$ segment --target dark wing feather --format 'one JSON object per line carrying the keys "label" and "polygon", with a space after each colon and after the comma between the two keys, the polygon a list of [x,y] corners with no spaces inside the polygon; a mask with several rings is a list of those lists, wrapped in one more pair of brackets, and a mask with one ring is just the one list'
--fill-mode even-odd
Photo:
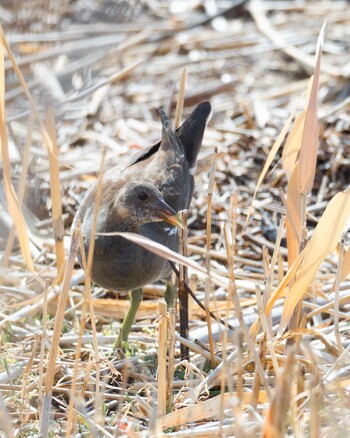
{"label": "dark wing feather", "polygon": [[[211,111],[211,104],[205,100],[197,106],[191,114],[176,131],[176,133],[181,142],[184,147],[185,155],[190,168],[195,164],[202,141],[207,120]],[[140,150],[136,152],[128,159],[123,164],[123,168],[125,169],[130,167],[135,164],[139,163],[148,159],[158,152],[161,144],[161,140],[156,143]]]}
{"label": "dark wing feather", "polygon": [[133,154],[124,164],[125,164],[125,168],[128,168],[133,165],[137,163],[139,163],[145,160],[146,160],[152,156],[159,150],[160,145],[160,141],[155,144],[145,147],[138,151]]}

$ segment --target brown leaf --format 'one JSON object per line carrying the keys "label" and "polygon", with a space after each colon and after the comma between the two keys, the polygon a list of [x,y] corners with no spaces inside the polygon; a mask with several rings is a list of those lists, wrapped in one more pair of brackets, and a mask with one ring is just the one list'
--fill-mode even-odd
{"label": "brown leaf", "polygon": [[286,209],[287,207],[286,224],[286,231],[288,254],[288,265],[291,266],[297,257],[299,253],[300,241],[301,213],[301,209],[302,197],[298,190],[298,176],[299,166],[296,162],[288,184],[287,195]]}
{"label": "brown leaf", "polygon": [[311,192],[314,180],[316,168],[317,154],[319,141],[317,109],[318,91],[322,48],[323,44],[325,27],[325,22],[322,27],[318,38],[316,54],[316,63],[309,101],[306,111],[299,159],[300,164],[298,182],[299,191],[304,197]]}
{"label": "brown leaf", "polygon": [[[345,191],[339,193],[332,198],[314,231],[314,233],[304,250],[296,260],[293,265],[297,264],[299,268],[294,282],[286,297],[281,321],[278,333],[282,333],[288,323],[296,305],[306,292],[308,287],[314,278],[321,264],[330,252],[334,251],[337,245],[350,214],[350,187]],[[302,264],[300,259],[303,256]]]}

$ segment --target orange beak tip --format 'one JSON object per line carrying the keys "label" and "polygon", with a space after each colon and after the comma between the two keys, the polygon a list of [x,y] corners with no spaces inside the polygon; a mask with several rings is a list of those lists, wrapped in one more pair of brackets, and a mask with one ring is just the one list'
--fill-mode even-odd
{"label": "orange beak tip", "polygon": [[163,212],[162,215],[162,217],[165,221],[174,226],[176,226],[182,229],[184,229],[183,222],[182,224],[181,216],[178,214],[172,215],[174,214],[170,214],[167,212]]}

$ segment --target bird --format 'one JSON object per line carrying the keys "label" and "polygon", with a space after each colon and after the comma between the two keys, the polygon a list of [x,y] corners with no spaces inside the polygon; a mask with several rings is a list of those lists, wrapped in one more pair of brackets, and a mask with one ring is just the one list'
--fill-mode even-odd
{"label": "bird", "polygon": [[[116,232],[133,232],[147,237],[173,250],[178,252],[179,238],[178,227],[182,227],[179,211],[189,209],[194,189],[194,176],[197,165],[197,159],[206,126],[211,110],[211,105],[207,100],[199,104],[176,131],[163,108],[159,109],[162,128],[162,136],[160,141],[133,154],[123,165],[119,165],[105,172],[102,181],[102,196],[99,207],[98,213],[91,273],[92,280],[103,288],[120,292],[129,291],[130,307],[122,324],[118,339],[126,342],[137,311],[142,299],[142,287],[162,279],[167,282],[165,297],[168,304],[173,300],[174,288],[170,280],[172,272],[169,262],[119,235],[110,235]],[[84,249],[83,253],[88,254],[94,215],[97,181],[89,187],[75,216],[74,224],[80,223]],[[78,258],[83,268],[82,251]]]}

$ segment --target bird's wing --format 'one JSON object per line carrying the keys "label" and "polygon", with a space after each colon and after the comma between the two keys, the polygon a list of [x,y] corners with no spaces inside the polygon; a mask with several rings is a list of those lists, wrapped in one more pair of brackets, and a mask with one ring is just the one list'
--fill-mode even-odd
{"label": "bird's wing", "polygon": [[126,169],[134,165],[148,159],[153,156],[158,150],[160,146],[160,141],[156,142],[158,143],[143,148],[140,150],[136,152],[123,163],[124,165],[124,169]]}
{"label": "bird's wing", "polygon": [[[204,101],[198,105],[191,114],[175,132],[173,138],[164,138],[166,136],[164,130],[164,120],[162,120],[163,125],[163,146],[165,143],[176,149],[176,144],[180,139],[180,144],[182,144],[181,150],[183,149],[190,168],[194,166],[202,141],[203,136],[207,121],[211,111],[211,106],[209,102]],[[134,165],[152,158],[160,149],[162,141],[157,142],[136,152],[122,163],[120,167],[122,171]],[[167,121],[169,120],[163,111],[160,109],[161,115]],[[172,130],[169,128],[166,133]]]}

